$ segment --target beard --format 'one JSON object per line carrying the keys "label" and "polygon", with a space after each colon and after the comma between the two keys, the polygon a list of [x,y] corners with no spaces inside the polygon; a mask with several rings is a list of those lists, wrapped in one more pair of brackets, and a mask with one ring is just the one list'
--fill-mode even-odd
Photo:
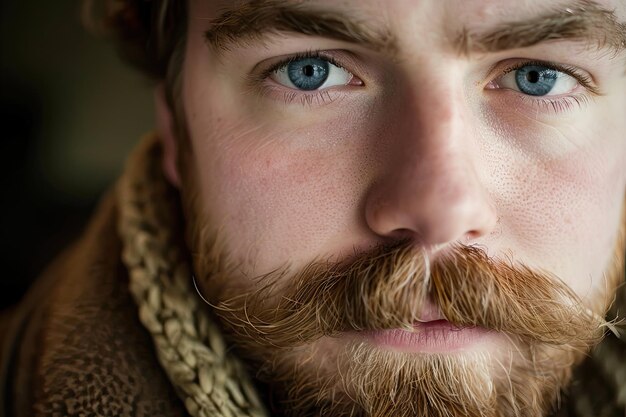
{"label": "beard", "polygon": [[[237,268],[228,261],[216,238],[197,240],[195,266],[227,337],[261,380],[269,385],[279,414],[298,416],[416,416],[448,417],[545,416],[559,400],[559,394],[571,378],[573,368],[602,337],[607,295],[614,292],[622,271],[622,243],[605,292],[599,291],[584,303],[564,282],[555,277],[512,262],[493,260],[479,247],[454,246],[433,261],[410,242],[399,242],[392,246],[382,246],[339,263],[313,262],[295,273],[286,268],[249,281],[247,289],[228,285]],[[460,328],[482,328],[504,336],[508,342],[503,354],[481,349],[446,353],[409,353],[379,348],[359,337],[367,332],[414,328],[426,304],[435,304],[448,322]]]}

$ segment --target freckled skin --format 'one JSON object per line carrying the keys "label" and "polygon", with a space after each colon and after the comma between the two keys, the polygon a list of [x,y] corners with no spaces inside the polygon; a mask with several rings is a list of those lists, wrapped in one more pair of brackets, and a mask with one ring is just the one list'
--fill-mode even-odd
{"label": "freckled skin", "polygon": [[[493,256],[512,254],[515,260],[555,273],[582,296],[603,285],[602,275],[611,256],[619,224],[626,182],[626,86],[619,59],[588,63],[588,72],[600,65],[606,94],[564,116],[546,116],[528,109],[509,93],[494,95],[483,90],[487,70],[503,58],[527,58],[532,52],[464,61],[442,45],[445,32],[464,24],[479,27],[507,16],[525,15],[527,7],[540,7],[540,1],[435,2],[357,0],[340,2],[348,7],[358,4],[362,12],[377,11],[384,21],[391,21],[400,45],[400,58],[395,62],[371,51],[359,54],[376,76],[364,80],[365,87],[325,106],[288,104],[240,90],[241,77],[260,60],[310,49],[350,49],[350,45],[327,40],[293,42],[277,37],[276,46],[242,49],[235,58],[217,59],[204,43],[202,33],[223,2],[198,1],[191,1],[191,16],[183,75],[183,100],[194,154],[191,162],[198,177],[203,214],[222,229],[230,255],[250,268],[238,280],[264,273],[288,263],[299,268],[317,257],[336,257],[406,236],[425,246],[458,242],[482,245]],[[568,59],[568,52],[540,51],[556,61]],[[613,3],[623,15],[624,4]],[[338,4],[329,0],[318,4]]]}

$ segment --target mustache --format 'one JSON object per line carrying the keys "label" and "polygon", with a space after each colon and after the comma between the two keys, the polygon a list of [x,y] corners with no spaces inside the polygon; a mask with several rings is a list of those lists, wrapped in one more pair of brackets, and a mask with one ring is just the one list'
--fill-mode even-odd
{"label": "mustache", "polygon": [[292,348],[306,344],[325,336],[335,336],[343,332],[394,329],[400,328],[413,329],[427,300],[435,304],[447,321],[459,327],[481,327],[513,335],[532,343],[543,343],[552,345],[587,346],[600,338],[605,321],[585,307],[581,299],[562,281],[555,276],[504,260],[491,259],[480,247],[455,245],[431,262],[426,252],[417,249],[409,242],[400,242],[392,246],[381,246],[342,263],[312,262],[294,275],[285,271],[273,273],[260,278],[261,287],[249,293],[228,296],[214,306],[215,312],[229,330],[241,339],[279,348]]}

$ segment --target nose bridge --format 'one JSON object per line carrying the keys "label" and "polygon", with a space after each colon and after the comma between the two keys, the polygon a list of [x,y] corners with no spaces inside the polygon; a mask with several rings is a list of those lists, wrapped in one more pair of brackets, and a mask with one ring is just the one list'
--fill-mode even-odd
{"label": "nose bridge", "polygon": [[408,186],[416,187],[424,192],[451,193],[452,189],[472,179],[467,175],[475,176],[472,146],[471,127],[458,100],[454,97],[454,93],[438,88],[427,92],[423,90],[419,97],[413,97],[406,109],[407,113],[403,116],[408,123],[399,123],[398,140],[395,151],[405,155],[403,164],[393,164]]}
{"label": "nose bridge", "polygon": [[404,237],[408,234],[424,244],[441,244],[461,239],[476,238],[489,232],[495,223],[496,216],[488,195],[478,175],[477,166],[480,162],[474,152],[471,117],[466,107],[460,90],[451,83],[449,85],[420,83],[421,87],[411,88],[402,99],[401,109],[396,114],[398,119],[394,129],[390,130],[385,139],[391,148],[386,168],[371,191],[366,206],[367,221],[373,231],[383,236]]}

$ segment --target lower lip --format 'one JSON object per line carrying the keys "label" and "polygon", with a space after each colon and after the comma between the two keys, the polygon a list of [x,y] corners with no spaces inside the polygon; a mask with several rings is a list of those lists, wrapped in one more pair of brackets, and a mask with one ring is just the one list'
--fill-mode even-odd
{"label": "lower lip", "polygon": [[464,350],[481,341],[491,333],[486,329],[478,327],[457,327],[445,320],[434,320],[434,321],[415,323],[413,332],[399,329],[362,332],[367,341],[377,346],[405,352],[442,353]]}

